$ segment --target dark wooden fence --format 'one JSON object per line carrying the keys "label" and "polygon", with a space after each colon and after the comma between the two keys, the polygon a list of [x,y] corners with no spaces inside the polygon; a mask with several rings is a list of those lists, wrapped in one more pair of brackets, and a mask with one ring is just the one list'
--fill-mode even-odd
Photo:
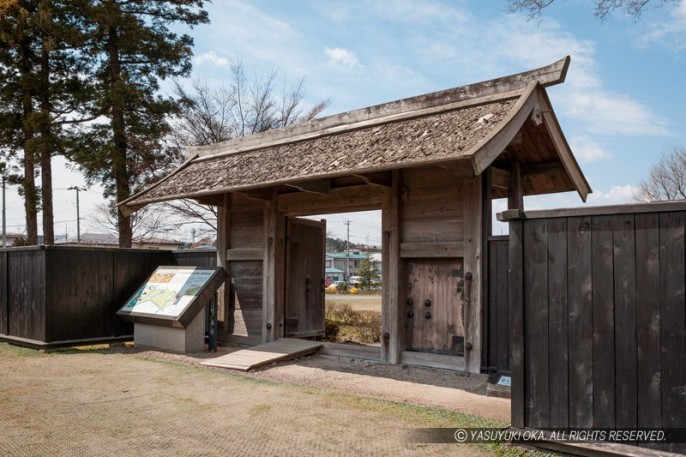
{"label": "dark wooden fence", "polygon": [[487,362],[483,370],[493,374],[510,374],[510,318],[508,296],[508,236],[495,236],[488,239],[488,279],[485,312],[483,318],[486,328],[484,334],[485,340],[483,346],[484,350],[483,359]]}
{"label": "dark wooden fence", "polygon": [[0,249],[0,338],[37,347],[63,344],[74,342],[112,339],[132,335],[132,325],[122,321],[116,316],[116,312],[150,274],[160,265],[188,265],[203,266],[216,264],[216,253],[212,251],[179,251],[122,249],[50,246]]}
{"label": "dark wooden fence", "polygon": [[185,250],[173,251],[175,265],[182,266],[217,267],[217,255],[215,249],[199,250]]}
{"label": "dark wooden fence", "polygon": [[[550,428],[563,427],[625,428],[686,428],[686,307],[685,296],[686,268],[684,238],[686,222],[686,202],[522,213],[508,211],[499,216],[510,222],[509,269],[509,294],[511,313],[512,424],[516,427]],[[665,445],[664,450],[686,452],[686,444]]]}

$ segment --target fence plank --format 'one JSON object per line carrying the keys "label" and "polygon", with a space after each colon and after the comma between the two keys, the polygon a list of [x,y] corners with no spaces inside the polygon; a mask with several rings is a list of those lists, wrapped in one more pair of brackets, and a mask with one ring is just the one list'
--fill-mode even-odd
{"label": "fence plank", "polygon": [[567,222],[565,218],[547,219],[548,273],[549,318],[548,322],[549,344],[549,370],[550,426],[564,428],[568,427],[568,413],[569,409],[568,396],[569,392],[568,385],[568,314],[567,291],[567,266],[568,262],[567,241]]}
{"label": "fence plank", "polygon": [[526,374],[524,366],[524,333],[525,329],[524,325],[523,266],[523,223],[520,219],[509,223],[508,275],[508,300],[510,312],[510,364],[512,384],[511,389],[511,422],[513,427],[522,428],[526,427],[526,420],[524,407],[525,399]]}
{"label": "fence plank", "polygon": [[8,334],[9,330],[8,296],[8,273],[7,264],[8,252],[0,252],[0,334]]}
{"label": "fence plank", "polygon": [[[684,233],[685,213],[664,213],[660,215],[660,268],[659,275],[660,289],[662,293],[661,306],[661,357],[662,379],[662,427],[686,427],[686,369],[686,331],[685,324],[686,320],[684,295],[685,289]],[[679,451],[686,446],[670,445],[668,450]]]}
{"label": "fence plank", "polygon": [[569,333],[569,371],[569,427],[589,428],[593,426],[593,343],[592,306],[593,302],[592,289],[592,242],[591,221],[590,217],[576,217],[568,219],[568,289]]}
{"label": "fence plank", "polygon": [[636,261],[634,215],[628,214],[615,216],[613,220],[613,251],[615,315],[615,360],[616,374],[615,383],[616,427],[635,428],[637,423],[637,357],[636,324]]}
{"label": "fence plank", "polygon": [[[494,241],[497,250],[496,261],[495,281],[496,283],[496,306],[497,319],[495,331],[497,336],[496,345],[496,365],[499,370],[507,371],[510,369],[509,358],[509,316],[508,291],[508,248],[507,241]],[[489,281],[494,280],[493,276],[489,276]],[[489,262],[493,262],[489,257]]]}
{"label": "fence plank", "polygon": [[8,260],[8,310],[9,330],[8,335],[23,338],[44,341],[46,316],[45,307],[45,249],[27,249],[25,250],[14,250],[9,253]]}
{"label": "fence plank", "polygon": [[614,325],[613,251],[612,225],[613,221],[613,216],[599,216],[592,219],[592,283],[593,305],[593,377],[594,421],[593,426],[597,428],[613,428],[615,424],[615,389],[614,384],[615,376]]}
{"label": "fence plank", "polygon": [[547,225],[545,220],[536,220],[524,223],[524,248],[528,257],[524,265],[524,297],[525,309],[524,314],[525,330],[525,368],[528,378],[525,388],[526,401],[525,408],[528,425],[532,427],[545,427],[549,422],[549,387],[550,383],[548,365],[548,268]]}
{"label": "fence plank", "polygon": [[[636,243],[636,296],[637,308],[636,312],[637,328],[637,408],[639,412],[637,420],[637,427],[648,428],[652,427],[659,428],[661,424],[661,380],[660,349],[660,317],[659,256],[660,252],[659,233],[659,214],[653,213],[635,215]],[[650,446],[659,449],[663,446],[658,445]]]}

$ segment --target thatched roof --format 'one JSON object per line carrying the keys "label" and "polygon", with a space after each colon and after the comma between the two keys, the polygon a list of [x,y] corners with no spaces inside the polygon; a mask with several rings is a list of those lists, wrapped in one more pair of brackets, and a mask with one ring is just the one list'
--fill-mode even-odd
{"label": "thatched roof", "polygon": [[559,160],[564,166],[562,175],[550,182],[542,181],[539,187],[545,192],[577,189],[584,199],[590,190],[564,139],[545,94],[544,86],[560,83],[564,78],[569,62],[568,57],[550,66],[529,72],[341,114],[283,129],[189,150],[190,159],[176,171],[150,188],[125,201],[121,206],[126,213],[152,202],[182,198],[198,198],[210,195],[389,170],[468,160],[477,176],[501,154],[527,121],[539,114],[540,119],[554,141],[537,155]]}

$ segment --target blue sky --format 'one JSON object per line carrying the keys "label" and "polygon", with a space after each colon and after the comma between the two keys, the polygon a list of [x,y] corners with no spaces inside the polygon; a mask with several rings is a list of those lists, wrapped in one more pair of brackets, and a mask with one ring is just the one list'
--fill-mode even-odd
{"label": "blue sky", "polygon": [[[190,31],[196,42],[193,76],[218,84],[227,79],[230,60],[238,59],[259,74],[277,66],[285,80],[293,82],[305,76],[307,103],[331,99],[327,115],[510,74],[549,64],[568,54],[573,57],[566,83],[548,90],[562,127],[594,191],[589,204],[610,204],[631,201],[635,187],[664,152],[675,146],[686,145],[686,19],[686,0],[674,7],[648,8],[638,22],[618,10],[603,23],[595,19],[590,2],[578,0],[557,0],[539,19],[529,20],[525,15],[505,13],[506,1],[328,1],[216,1],[207,7],[212,23]],[[75,231],[74,192],[56,191],[56,209],[58,214],[56,232]],[[377,239],[378,214],[352,216],[351,234],[359,238]],[[578,196],[570,193],[541,198],[527,198],[526,207],[532,209],[581,205]],[[67,188],[81,178],[62,171],[60,161],[57,188]],[[98,199],[98,188],[82,194],[85,215]],[[9,194],[16,208],[8,207],[8,215],[21,223],[20,201]],[[343,233],[345,216],[331,218],[330,229],[337,234]],[[23,227],[7,227],[11,231],[22,231]]]}

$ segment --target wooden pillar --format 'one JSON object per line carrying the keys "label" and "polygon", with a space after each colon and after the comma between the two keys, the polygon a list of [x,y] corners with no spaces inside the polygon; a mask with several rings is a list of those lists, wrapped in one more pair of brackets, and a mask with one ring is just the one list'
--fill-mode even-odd
{"label": "wooden pillar", "polygon": [[482,182],[483,176],[478,176],[472,179],[463,180],[464,206],[464,268],[465,276],[470,272],[472,276],[471,293],[469,297],[465,297],[465,369],[472,373],[479,373],[481,366],[482,293],[483,237],[483,201],[483,186]]}
{"label": "wooden pillar", "polygon": [[277,190],[275,190],[272,200],[264,205],[264,236],[263,277],[262,342],[272,341],[283,337],[284,333],[285,268],[286,217],[277,211]]}
{"label": "wooden pillar", "polygon": [[517,209],[522,210],[524,209],[523,194],[522,184],[521,167],[520,163],[516,162],[511,163],[510,178],[510,183],[508,195],[508,209]]}
{"label": "wooden pillar", "polygon": [[231,198],[230,194],[225,194],[223,198],[223,204],[217,208],[217,265],[223,268],[227,274],[227,278],[225,283],[218,291],[218,319],[222,320],[222,325],[218,329],[218,341],[227,343],[229,335],[234,332],[234,311],[235,305],[232,292],[230,264],[227,260],[227,251],[230,247],[231,219],[230,207],[231,205]]}
{"label": "wooden pillar", "polygon": [[402,302],[404,294],[402,275],[402,261],[400,257],[400,210],[400,171],[393,171],[392,187],[384,190],[382,209],[382,226],[383,242],[382,265],[382,285],[383,289],[382,302],[382,332],[381,359],[389,363],[399,363],[401,353],[406,346],[403,306]]}

